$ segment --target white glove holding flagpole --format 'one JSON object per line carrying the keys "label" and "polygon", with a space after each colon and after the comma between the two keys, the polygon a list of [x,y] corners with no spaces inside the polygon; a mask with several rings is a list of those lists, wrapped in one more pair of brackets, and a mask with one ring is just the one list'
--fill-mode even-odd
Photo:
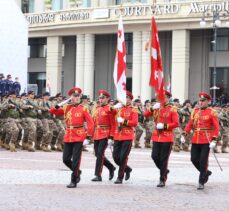
{"label": "white glove holding flagpole", "polygon": [[209,146],[210,149],[214,149],[216,145],[216,143],[212,141]]}
{"label": "white glove holding flagpole", "polygon": [[118,117],[117,120],[118,123],[123,123],[124,122],[124,118],[120,117]]}
{"label": "white glove holding flagpole", "polygon": [[58,109],[60,107],[61,107],[67,103],[71,100],[71,97],[67,99],[66,100],[61,102],[54,107]]}
{"label": "white glove holding flagpole", "polygon": [[112,107],[115,109],[118,109],[123,107],[122,103],[118,103]]}
{"label": "white glove holding flagpole", "polygon": [[160,107],[160,102],[159,104],[158,102],[154,104],[153,107],[154,110],[157,109],[161,108]]}

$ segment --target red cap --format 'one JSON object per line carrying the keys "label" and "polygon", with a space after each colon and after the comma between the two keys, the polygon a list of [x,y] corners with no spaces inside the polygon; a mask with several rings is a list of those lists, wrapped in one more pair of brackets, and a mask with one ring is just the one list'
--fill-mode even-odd
{"label": "red cap", "polygon": [[201,99],[204,100],[209,100],[210,101],[212,99],[210,95],[204,92],[201,92],[197,95],[200,97],[200,101]]}
{"label": "red cap", "polygon": [[133,96],[131,92],[127,90],[126,89],[126,94],[129,98],[130,97],[131,100],[133,100]]}
{"label": "red cap", "polygon": [[99,93],[99,97],[103,97],[104,96],[108,98],[110,98],[110,96],[109,92],[108,92],[104,90],[99,90],[98,95]]}
{"label": "red cap", "polygon": [[73,88],[68,91],[68,95],[70,96],[74,93],[79,94],[83,91],[79,88],[75,87],[76,88]]}
{"label": "red cap", "polygon": [[165,95],[169,96],[167,97],[172,97],[172,94],[166,90],[164,90]]}

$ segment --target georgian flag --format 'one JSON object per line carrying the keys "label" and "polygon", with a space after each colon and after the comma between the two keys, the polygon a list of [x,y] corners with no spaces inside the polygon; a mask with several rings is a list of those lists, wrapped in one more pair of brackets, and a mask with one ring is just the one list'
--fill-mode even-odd
{"label": "georgian flag", "polygon": [[164,103],[164,78],[162,64],[162,59],[161,54],[160,45],[156,23],[154,17],[152,17],[151,36],[151,73],[150,82],[149,84],[155,88],[156,95],[158,100],[162,103]]}
{"label": "georgian flag", "polygon": [[123,25],[122,21],[122,17],[120,15],[119,21],[117,39],[117,45],[116,56],[115,60],[113,77],[114,79],[114,83],[116,87],[117,93],[117,99],[122,103],[125,105],[126,105],[126,52],[125,41]]}

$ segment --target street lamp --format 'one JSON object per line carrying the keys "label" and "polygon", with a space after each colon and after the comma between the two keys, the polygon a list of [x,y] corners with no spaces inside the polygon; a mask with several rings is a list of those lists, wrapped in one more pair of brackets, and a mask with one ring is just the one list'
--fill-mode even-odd
{"label": "street lamp", "polygon": [[[221,26],[221,22],[220,17],[226,17],[228,13],[228,11],[219,11],[217,6],[216,9],[212,11],[205,11],[203,12],[203,16],[200,22],[200,26],[203,27],[207,26],[205,18],[211,16],[212,13],[212,22],[214,34],[214,40],[210,42],[213,44],[214,48],[213,47],[214,53],[214,61],[213,78],[213,87],[209,88],[212,90],[213,90],[213,103],[216,103],[216,90],[219,89],[216,85],[216,78],[217,74],[216,69],[216,60],[217,42],[217,29]],[[226,24],[227,27],[229,27],[229,19],[227,19]]]}

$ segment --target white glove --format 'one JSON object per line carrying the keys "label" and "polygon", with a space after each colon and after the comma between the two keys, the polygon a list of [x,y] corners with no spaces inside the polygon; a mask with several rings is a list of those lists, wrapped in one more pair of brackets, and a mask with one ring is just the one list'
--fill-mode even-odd
{"label": "white glove", "polygon": [[162,123],[157,123],[156,128],[159,129],[164,129],[164,124]]}
{"label": "white glove", "polygon": [[153,107],[154,110],[157,109],[161,108],[160,107],[160,102],[159,104],[158,102],[154,104]]}
{"label": "white glove", "polygon": [[117,120],[118,123],[123,123],[124,121],[125,120],[121,117],[118,117]]}
{"label": "white glove", "polygon": [[118,103],[112,107],[115,109],[118,109],[123,107],[122,103]]}
{"label": "white glove", "polygon": [[210,150],[211,149],[215,148],[216,144],[215,142],[211,142],[209,146]]}
{"label": "white glove", "polygon": [[111,148],[113,144],[113,140],[112,139],[108,139],[108,147]]}
{"label": "white glove", "polygon": [[87,139],[85,139],[83,142],[83,146],[87,145],[91,142]]}
{"label": "white glove", "polygon": [[185,137],[182,135],[180,140],[183,145],[185,142]]}

